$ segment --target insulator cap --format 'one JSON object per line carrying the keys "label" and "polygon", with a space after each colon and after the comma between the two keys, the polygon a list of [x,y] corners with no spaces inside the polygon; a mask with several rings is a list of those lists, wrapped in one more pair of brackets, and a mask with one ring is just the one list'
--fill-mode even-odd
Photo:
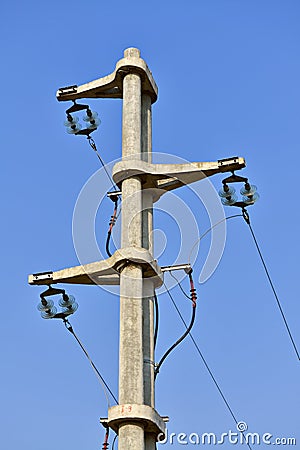
{"label": "insulator cap", "polygon": [[72,125],[76,125],[78,123],[79,119],[78,117],[69,115],[68,114],[67,119],[64,123],[65,126],[67,127],[71,127]]}
{"label": "insulator cap", "polygon": [[250,185],[249,183],[246,183],[244,187],[240,190],[240,193],[244,196],[248,196],[246,197],[252,196],[256,193],[257,189],[258,188],[254,185]]}
{"label": "insulator cap", "polygon": [[63,309],[62,313],[66,315],[70,315],[74,313],[78,308],[78,306],[79,306],[77,302],[74,302],[73,304],[68,307]]}
{"label": "insulator cap", "polygon": [[255,203],[255,202],[259,200],[260,197],[258,193],[256,191],[253,195],[249,196],[244,196],[243,198],[243,202],[247,204],[247,205],[251,205]]}
{"label": "insulator cap", "polygon": [[236,191],[234,187],[230,187],[226,185],[225,185],[222,187],[224,188],[219,191],[219,196],[222,198],[227,198],[234,195]]}
{"label": "insulator cap", "polygon": [[75,297],[71,295],[64,294],[62,299],[60,300],[59,301],[59,306],[63,307],[63,308],[71,306],[75,301]]}
{"label": "insulator cap", "polygon": [[69,134],[76,134],[82,127],[82,125],[78,123],[79,124],[74,125],[76,126],[68,127],[67,132]]}
{"label": "insulator cap", "polygon": [[44,319],[48,319],[52,318],[56,315],[57,311],[56,307],[54,306],[52,307],[50,307],[52,308],[46,311],[44,311],[41,313],[41,317]]}
{"label": "insulator cap", "polygon": [[235,194],[227,198],[221,198],[221,201],[224,206],[230,206],[237,202],[237,197]]}
{"label": "insulator cap", "polygon": [[54,304],[53,300],[47,300],[45,304],[41,302],[37,305],[37,309],[40,311],[45,311],[51,309],[54,305]]}
{"label": "insulator cap", "polygon": [[98,119],[98,113],[90,110],[87,110],[87,112],[85,116],[83,118],[84,121],[89,122],[93,120],[98,120],[100,125],[100,119]]}

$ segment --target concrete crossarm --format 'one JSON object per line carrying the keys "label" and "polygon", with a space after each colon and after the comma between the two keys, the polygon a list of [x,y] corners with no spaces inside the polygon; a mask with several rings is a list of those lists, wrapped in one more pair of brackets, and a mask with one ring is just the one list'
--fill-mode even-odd
{"label": "concrete crossarm", "polygon": [[157,263],[146,249],[135,247],[118,249],[109,259],[64,269],[54,272],[46,272],[29,275],[28,283],[32,285],[47,285],[59,283],[72,284],[80,284],[115,285],[119,285],[119,272],[125,265],[131,262],[141,265],[143,268],[143,274],[145,278],[152,277],[156,287],[162,286],[163,280],[163,275],[160,268]]}
{"label": "concrete crossarm", "polygon": [[218,173],[229,172],[242,169],[246,166],[244,158],[234,157],[229,159],[221,160],[214,162],[197,162],[181,164],[151,164],[141,160],[127,160],[116,163],[113,169],[113,178],[116,184],[120,187],[123,180],[135,176],[142,178],[144,189],[154,189],[154,201],[157,201],[165,191],[169,191],[200,180]]}
{"label": "concrete crossarm", "polygon": [[74,86],[67,88],[62,88],[58,90],[56,94],[58,101],[66,101],[84,98],[123,98],[123,77],[129,73],[141,74],[142,92],[146,94],[150,95],[152,104],[157,100],[158,89],[151,72],[143,59],[134,55],[129,55],[129,57],[125,57],[117,62],[114,72],[109,75],[79,86]]}

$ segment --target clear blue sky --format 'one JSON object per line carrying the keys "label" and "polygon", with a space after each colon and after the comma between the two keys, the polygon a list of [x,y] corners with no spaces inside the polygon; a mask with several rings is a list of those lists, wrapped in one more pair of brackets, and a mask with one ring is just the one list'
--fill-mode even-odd
{"label": "clear blue sky", "polygon": [[[300,33],[300,6],[297,0],[216,0],[129,2],[72,1],[24,2],[11,0],[2,5],[0,23],[1,47],[1,102],[2,200],[1,241],[2,257],[1,280],[1,424],[0,447],[12,450],[100,449],[104,434],[98,423],[99,417],[107,414],[105,399],[98,383],[84,357],[60,322],[42,320],[36,308],[42,288],[27,286],[27,275],[34,272],[61,269],[78,263],[72,240],[72,214],[77,197],[84,184],[98,168],[98,161],[83,138],[66,135],[63,124],[66,105],[56,102],[55,89],[72,84],[81,84],[111,73],[126,47],[137,46],[151,69],[159,88],[159,98],[153,107],[153,150],[176,155],[190,161],[211,161],[230,156],[244,156],[248,164],[244,173],[259,189],[261,200],[250,210],[252,221],[295,339],[300,348],[299,257],[299,176],[300,70],[299,55]],[[246,421],[251,432],[271,433],[276,437],[296,437],[300,448],[299,419],[299,363],[292,348],[248,230],[241,218],[228,221],[226,248],[220,265],[209,281],[201,285],[197,283],[199,306],[194,335],[238,419]],[[169,432],[222,433],[235,428],[231,417],[188,338],[168,359],[157,380],[157,409],[161,414],[170,416]],[[95,287],[75,286],[68,291],[75,295],[80,307],[72,319],[74,327],[113,390],[117,392],[118,358],[118,297]],[[115,160],[121,155],[121,100],[100,100],[91,104],[101,116],[102,124],[95,136],[105,162]],[[182,331],[182,326],[167,297],[162,295],[158,356]],[[176,193],[191,207],[201,232],[205,231],[209,223],[200,202],[193,204],[191,191],[183,190]],[[103,202],[97,217],[97,237],[102,248],[111,208],[109,202]],[[162,213],[158,213],[156,225],[166,234],[169,249],[173,242],[172,227],[167,227]],[[187,320],[190,314],[186,301],[177,288],[171,291]],[[197,280],[209,243],[208,237],[194,268]],[[214,177],[211,182],[219,189],[222,177]],[[160,262],[168,265],[167,249]],[[160,447],[181,449],[181,444]]]}

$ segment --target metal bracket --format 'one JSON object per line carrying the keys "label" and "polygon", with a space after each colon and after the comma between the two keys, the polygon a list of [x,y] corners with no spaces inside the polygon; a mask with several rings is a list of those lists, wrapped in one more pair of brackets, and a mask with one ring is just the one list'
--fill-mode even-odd
{"label": "metal bracket", "polygon": [[44,299],[46,297],[61,294],[65,294],[65,290],[64,289],[60,289],[54,288],[50,286],[49,287],[47,290],[40,294],[41,299]]}
{"label": "metal bracket", "polygon": [[44,285],[51,284],[51,282],[53,278],[53,272],[51,271],[47,272],[44,272],[36,273],[30,276],[33,282],[29,284],[39,284]]}
{"label": "metal bracket", "polygon": [[233,173],[232,175],[222,180],[222,182],[223,184],[239,182],[248,182],[248,178],[239,176]]}
{"label": "metal bracket", "polygon": [[192,269],[191,264],[182,264],[180,265],[166,266],[162,266],[161,269],[162,272],[178,270],[184,270],[187,274],[191,272]]}
{"label": "metal bracket", "polygon": [[116,202],[119,198],[120,196],[121,198],[122,192],[120,191],[111,191],[107,193],[107,197],[113,201],[114,202]]}

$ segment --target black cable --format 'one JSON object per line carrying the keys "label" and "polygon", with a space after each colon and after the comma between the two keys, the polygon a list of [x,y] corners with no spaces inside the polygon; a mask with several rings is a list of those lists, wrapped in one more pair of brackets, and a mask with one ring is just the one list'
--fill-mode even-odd
{"label": "black cable", "polygon": [[[156,364],[154,372],[154,377],[156,378],[158,374],[163,363],[170,353],[185,339],[190,332],[193,326],[195,321],[196,311],[196,296],[194,286],[191,290],[191,299],[193,303],[192,308],[192,314],[189,326],[185,328],[187,329],[186,330],[183,334],[164,354],[160,360],[158,364]],[[164,284],[165,288],[167,289],[166,285]],[[191,277],[190,273],[189,276]]]}
{"label": "black cable", "polygon": [[[238,421],[235,416],[232,409],[229,404],[219,385],[210,368],[200,349],[191,332],[192,331],[189,331],[189,335],[199,355],[216,387],[233,419],[236,424],[238,424]],[[165,284],[164,285],[171,300],[178,314],[186,329],[188,329],[187,323],[186,322],[177,306],[175,301],[173,297]],[[246,442],[249,449],[252,450],[251,445],[247,442]],[[243,435],[244,436],[243,432],[241,432]]]}
{"label": "black cable", "polygon": [[111,234],[112,233],[108,232],[106,242],[106,252],[109,257],[113,256],[112,255],[109,249],[109,246]]}
{"label": "black cable", "polygon": [[245,220],[245,221],[248,225],[255,244],[257,250],[259,255],[266,274],[272,290],[283,320],[290,339],[293,347],[297,356],[298,360],[300,360],[300,355],[295,342],[294,340],[291,332],[280,301],[273,283],[268,269],[261,251],[253,229],[251,225],[249,216],[248,212],[244,209],[243,212],[243,216]]}
{"label": "black cable", "polygon": [[108,406],[110,408],[110,404],[108,396],[106,390],[108,391],[118,406],[118,402],[115,396],[104,379],[95,365],[78,337],[74,331],[74,330],[68,319],[64,318],[63,321],[66,328],[74,337],[85,354],[89,361],[98,378],[100,381],[104,391],[107,400]]}
{"label": "black cable", "polygon": [[111,236],[111,232],[108,232],[106,242],[106,252],[109,257],[113,256],[112,255],[109,249],[110,238]]}
{"label": "black cable", "polygon": [[158,374],[163,363],[169,354],[185,339],[191,330],[193,326],[195,319],[196,308],[193,308],[192,313],[192,315],[190,323],[188,327],[182,336],[168,349],[155,367],[155,372],[154,370],[155,377],[156,379],[157,374]]}
{"label": "black cable", "polygon": [[158,301],[155,291],[154,293],[154,300],[155,318],[154,336],[154,350],[156,347],[157,339],[158,335],[159,323],[159,308]]}
{"label": "black cable", "polygon": [[118,197],[114,202],[114,211],[109,224],[109,229],[107,234],[106,245],[106,252],[109,257],[113,256],[112,255],[112,253],[110,251],[109,247],[112,231],[113,226],[115,225],[117,218],[118,201]]}
{"label": "black cable", "polygon": [[113,190],[117,190],[114,182],[110,174],[107,169],[105,164],[100,154],[99,153],[95,142],[91,136],[88,136],[87,138],[90,146],[95,152],[99,160],[107,175],[107,176],[112,184]]}
{"label": "black cable", "polygon": [[117,438],[118,438],[118,435],[116,434],[113,440],[112,445],[112,450],[114,450],[115,443]]}

